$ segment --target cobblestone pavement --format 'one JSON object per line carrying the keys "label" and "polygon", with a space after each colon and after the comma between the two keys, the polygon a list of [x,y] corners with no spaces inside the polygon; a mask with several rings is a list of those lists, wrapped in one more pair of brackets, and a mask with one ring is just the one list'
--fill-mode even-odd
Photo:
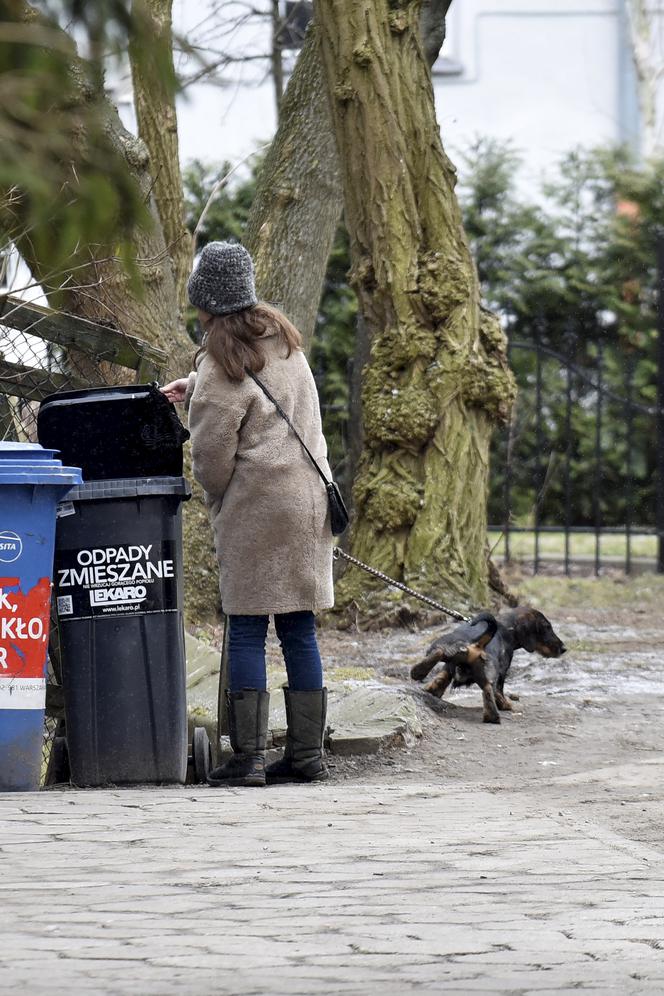
{"label": "cobblestone pavement", "polygon": [[533,795],[426,785],[343,785],[245,790],[175,789],[41,793],[0,797],[0,992],[26,994],[65,992],[100,994],[382,994],[413,992],[550,993],[586,989],[601,993],[664,993],[664,850],[635,843],[573,814],[543,810]]}

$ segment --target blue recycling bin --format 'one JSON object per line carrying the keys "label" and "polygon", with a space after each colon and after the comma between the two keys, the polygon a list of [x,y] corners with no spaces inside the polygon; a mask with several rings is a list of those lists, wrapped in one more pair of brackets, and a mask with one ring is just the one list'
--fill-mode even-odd
{"label": "blue recycling bin", "polygon": [[39,444],[0,442],[0,791],[29,791],[39,789],[44,720],[46,671],[57,503],[82,479],[79,468],[64,467],[55,457],[56,451],[42,448]]}

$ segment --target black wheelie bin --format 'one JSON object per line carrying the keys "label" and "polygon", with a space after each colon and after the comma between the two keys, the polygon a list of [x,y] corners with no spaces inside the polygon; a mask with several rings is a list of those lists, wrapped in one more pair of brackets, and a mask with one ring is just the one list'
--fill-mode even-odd
{"label": "black wheelie bin", "polygon": [[77,786],[147,783],[184,783],[187,769],[186,668],[183,615],[182,504],[191,495],[182,473],[182,444],[188,436],[173,407],[154,385],[136,385],[64,393],[48,397],[40,407],[37,430],[42,445],[58,449],[67,462],[75,453],[86,483],[73,489],[58,509],[54,578],[54,594],[59,640],[67,743],[71,780]]}

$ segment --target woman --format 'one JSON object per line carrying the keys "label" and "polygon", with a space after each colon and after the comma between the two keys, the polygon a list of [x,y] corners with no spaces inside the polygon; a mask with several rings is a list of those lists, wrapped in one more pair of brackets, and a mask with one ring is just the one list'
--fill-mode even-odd
{"label": "woman", "polygon": [[[295,425],[326,477],[330,477],[315,383],[302,349],[300,334],[279,310],[256,300],[252,259],[246,249],[237,244],[217,242],[205,246],[187,287],[205,334],[192,374],[163,388],[170,401],[188,403],[194,477],[203,487],[214,530],[223,611],[229,619],[229,688],[226,699],[233,756],[210,774],[210,785],[258,785],[280,781],[318,781],[328,777],[322,749],[327,699],[315,630],[314,612],[333,605],[332,544],[327,497],[323,483],[292,430],[248,372],[258,377]],[[265,644],[269,615],[273,615],[289,678],[285,692],[288,742],[282,760],[264,768],[270,699],[266,688]]]}

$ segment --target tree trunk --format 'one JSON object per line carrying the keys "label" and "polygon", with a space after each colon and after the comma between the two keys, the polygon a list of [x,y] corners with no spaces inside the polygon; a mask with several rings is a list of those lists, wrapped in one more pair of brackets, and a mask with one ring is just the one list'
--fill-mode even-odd
{"label": "tree trunk", "polygon": [[[489,444],[493,425],[508,418],[515,387],[506,361],[506,342],[497,320],[480,309],[478,283],[454,193],[455,171],[443,151],[435,115],[432,87],[419,36],[420,2],[411,0],[393,10],[387,0],[319,0],[315,7],[343,174],[346,223],[351,237],[352,279],[371,341],[371,356],[363,377],[364,450],[354,490],[356,515],[351,538],[352,552],[400,580],[461,603],[482,603],[487,597],[486,514]],[[337,592],[342,606],[367,595],[367,578],[353,569],[345,575]]]}
{"label": "tree trunk", "polygon": [[446,16],[453,0],[422,0],[419,22],[423,50],[427,63],[431,68],[437,59],[446,37]]}
{"label": "tree trunk", "polygon": [[[173,270],[164,235],[155,207],[151,201],[153,224],[131,231],[132,261],[138,272],[138,287],[112,246],[83,246],[77,256],[61,260],[57,273],[46,274],[33,252],[28,228],[19,214],[24,207],[18,198],[12,209],[11,228],[20,233],[11,237],[37,279],[41,281],[50,301],[65,311],[100,322],[110,322],[122,331],[139,337],[165,350],[169,357],[168,378],[183,376],[191,369],[193,347],[180,316]],[[193,499],[185,506],[184,542],[185,552],[185,581],[187,615],[193,621],[215,618],[219,601],[216,563],[213,552],[212,534],[200,489],[195,486]],[[80,91],[80,101],[96,100],[99,114],[104,116],[106,134],[125,158],[128,170],[149,201],[153,187],[149,153],[144,143],[125,129],[114,106],[100,93],[92,94],[83,86]],[[100,375],[87,358],[72,355],[70,359],[76,371],[85,379],[98,384]],[[26,19],[35,15],[29,4],[24,4]]]}
{"label": "tree trunk", "polygon": [[[169,356],[169,374],[180,374],[189,368],[193,347],[178,313],[174,278],[164,234],[152,196],[154,184],[149,153],[145,143],[125,129],[114,106],[100,90],[91,91],[89,84],[82,81],[76,93],[82,107],[93,103],[96,114],[103,122],[104,133],[125,162],[127,170],[150,208],[151,221],[122,234],[131,243],[131,259],[126,261],[118,257],[116,245],[81,245],[76,254],[51,263],[48,273],[35,253],[29,233],[29,207],[19,196],[13,199],[6,221],[10,236],[35,276],[40,281],[51,304],[71,313],[99,322],[110,322],[120,330],[139,337],[165,350]],[[72,56],[72,77],[84,81],[85,75],[78,70],[79,60]],[[29,3],[23,3],[23,18],[30,21],[37,15]],[[84,150],[86,136],[83,131],[77,138]]]}
{"label": "tree trunk", "polygon": [[[245,241],[254,258],[259,296],[281,307],[302,333],[307,352],[311,346],[327,263],[342,210],[343,194],[338,153],[323,76],[318,28],[314,22],[308,28],[301,52],[279,108],[279,125],[263,166],[248,220]],[[420,27],[429,63],[434,64],[445,36],[445,15],[453,0],[425,0]]]}
{"label": "tree trunk", "polygon": [[[367,327],[360,312],[357,317],[355,342],[349,391],[348,446],[349,478],[352,482],[356,476],[364,442],[361,393],[362,389],[362,372],[369,358],[370,342]],[[430,68],[436,62],[446,36],[446,15],[453,0],[423,0],[419,22],[422,45],[427,63]],[[350,495],[350,506],[353,507],[353,499]]]}
{"label": "tree trunk", "polygon": [[310,26],[280,107],[279,126],[263,165],[247,225],[245,243],[255,259],[257,289],[260,297],[281,307],[303,335],[307,351],[311,343],[329,255],[341,212],[342,192],[337,152],[323,80],[316,26]]}
{"label": "tree trunk", "polygon": [[276,112],[278,122],[281,112],[281,102],[283,98],[284,84],[283,56],[280,38],[283,23],[280,13],[279,0],[272,0],[271,7],[271,49],[270,56],[272,80],[274,89]]}
{"label": "tree trunk", "polygon": [[170,78],[173,70],[172,21],[172,0],[141,0],[133,6],[150,28],[155,40],[148,56],[143,42],[139,39],[129,46],[134,99],[139,135],[149,150],[154,187],[153,194],[165,240],[172,263],[178,302],[182,321],[186,307],[186,285],[192,263],[192,241],[185,223],[182,176],[180,168],[178,134],[174,80]]}

